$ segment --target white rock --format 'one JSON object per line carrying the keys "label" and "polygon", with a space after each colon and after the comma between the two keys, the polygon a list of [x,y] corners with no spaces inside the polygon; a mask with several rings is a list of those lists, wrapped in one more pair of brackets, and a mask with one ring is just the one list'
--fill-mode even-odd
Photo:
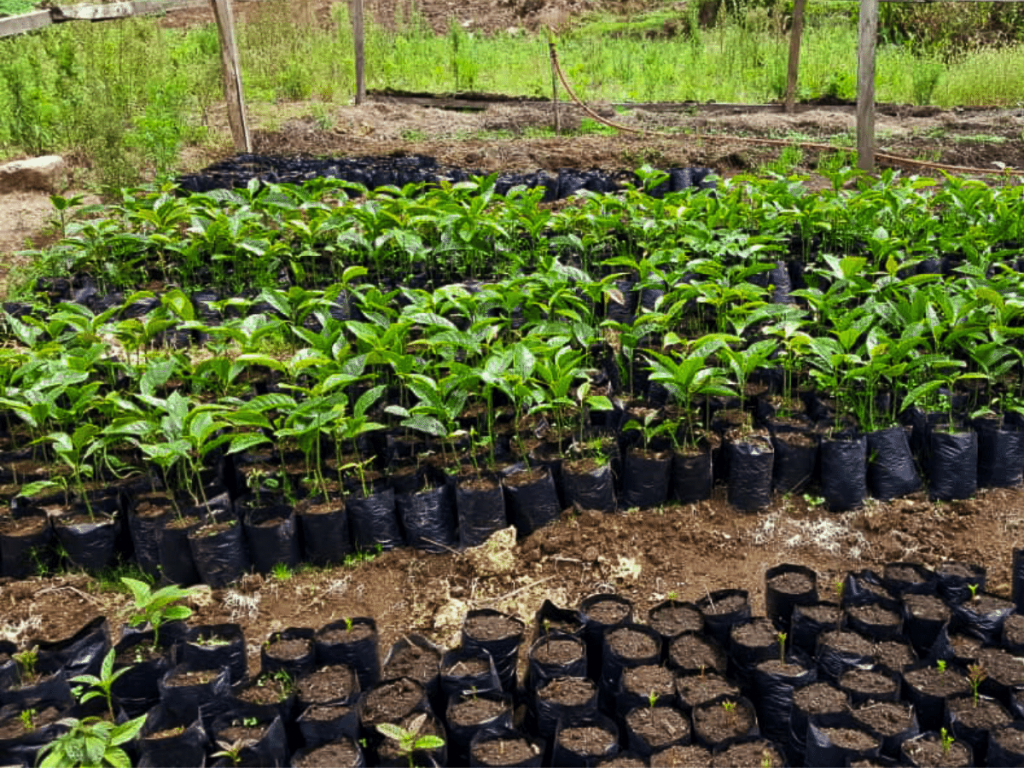
{"label": "white rock", "polygon": [[48,155],[29,159],[19,160],[0,165],[0,194],[33,190],[38,190],[53,193],[59,189],[62,176],[65,170],[65,163],[63,157],[56,155]]}

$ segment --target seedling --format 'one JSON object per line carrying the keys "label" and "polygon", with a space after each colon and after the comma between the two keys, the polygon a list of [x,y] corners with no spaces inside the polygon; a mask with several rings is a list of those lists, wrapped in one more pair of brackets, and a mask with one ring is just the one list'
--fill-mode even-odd
{"label": "seedling", "polygon": [[771,752],[768,750],[763,750],[760,764],[761,768],[773,768],[773,761]]}
{"label": "seedling", "polygon": [[786,641],[788,637],[788,634],[780,631],[777,635],[780,651],[780,663],[785,664]]}
{"label": "seedling", "polygon": [[242,722],[243,726],[249,728],[255,728],[258,724],[258,719],[255,717],[245,717]]}
{"label": "seedling", "polygon": [[272,568],[272,576],[279,581],[287,581],[291,579],[293,574],[291,568],[285,563],[276,563]]}
{"label": "seedling", "polygon": [[726,713],[730,726],[735,726],[736,720],[736,702],[732,700],[726,700],[721,702],[721,706]]}
{"label": "seedling", "polygon": [[345,622],[346,632],[351,632],[353,628],[353,619],[347,617],[342,620]]}
{"label": "seedling", "polygon": [[649,706],[652,710],[656,706],[659,696],[653,689],[648,695],[648,700]]}
{"label": "seedling", "polygon": [[670,602],[674,602],[678,600],[678,595],[676,591],[669,591],[666,595],[666,600]]}
{"label": "seedling", "polygon": [[971,686],[974,707],[978,706],[980,695],[980,685],[987,677],[987,671],[983,664],[977,663],[968,666],[968,680]]}
{"label": "seedling", "polygon": [[232,742],[228,742],[223,740],[218,740],[217,744],[221,749],[213,754],[212,757],[225,757],[235,766],[240,765],[242,758],[242,753],[246,748],[255,744],[256,740],[249,738],[240,738]]}
{"label": "seedling", "polygon": [[974,601],[978,600],[978,595],[977,593],[979,588],[979,584],[968,584],[967,586],[970,592],[971,596],[971,600]]}
{"label": "seedling", "polygon": [[33,681],[37,676],[38,646],[13,654],[13,657],[17,665],[22,681]]}
{"label": "seedling", "polygon": [[65,718],[57,723],[67,728],[66,732],[42,747],[39,753],[41,760],[38,768],[65,768],[69,766],[130,766],[130,758],[121,746],[135,739],[145,722],[147,716],[143,715],[120,724],[99,717]]}
{"label": "seedling", "polygon": [[126,666],[116,671],[113,669],[116,652],[112,647],[107,653],[102,663],[99,677],[92,675],[83,675],[72,678],[69,682],[82,684],[73,689],[74,694],[78,697],[79,703],[83,704],[95,698],[103,698],[111,718],[115,717],[112,701],[112,688],[117,679],[127,672],[132,667]]}
{"label": "seedling", "polygon": [[194,588],[183,589],[174,585],[167,586],[153,592],[149,585],[135,579],[124,577],[120,580],[131,590],[134,602],[132,607],[134,611],[127,622],[134,627],[148,623],[153,631],[153,648],[158,646],[158,635],[160,627],[167,622],[186,619],[193,614],[188,606],[173,604],[177,601],[192,598],[198,591]]}
{"label": "seedling", "polygon": [[948,755],[955,741],[951,733],[945,728],[940,728],[940,740],[943,754]]}
{"label": "seedling", "polygon": [[19,712],[19,718],[22,724],[23,730],[27,733],[35,731],[36,727],[34,720],[35,716],[38,714],[36,709],[32,708],[28,708]]}
{"label": "seedling", "polygon": [[397,742],[399,754],[407,759],[409,767],[414,768],[413,755],[415,751],[438,749],[445,745],[444,739],[432,734],[418,735],[426,721],[426,714],[422,713],[412,720],[407,730],[395,724],[389,723],[381,723],[376,726],[378,732],[385,736]]}
{"label": "seedling", "polygon": [[947,670],[947,662],[941,659],[936,661],[936,666],[940,674],[945,674]]}

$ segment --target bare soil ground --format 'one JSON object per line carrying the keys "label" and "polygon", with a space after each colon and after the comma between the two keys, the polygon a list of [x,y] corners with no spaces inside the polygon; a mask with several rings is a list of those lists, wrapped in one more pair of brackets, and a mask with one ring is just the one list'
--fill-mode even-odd
{"label": "bare soil ground", "polygon": [[[239,621],[249,637],[252,664],[258,664],[258,646],[271,632],[290,626],[320,626],[344,616],[372,616],[377,620],[384,649],[406,632],[420,632],[442,644],[453,644],[466,608],[494,606],[530,620],[544,598],[569,607],[594,591],[615,591],[636,601],[640,615],[671,592],[688,601],[725,586],[747,589],[757,612],[763,612],[763,574],[768,567],[784,562],[802,563],[817,570],[822,594],[844,572],[904,559],[934,565],[949,558],[986,566],[991,590],[1008,596],[1012,549],[1022,546],[1024,490],[985,490],[969,501],[933,504],[925,496],[868,506],[839,516],[798,498],[777,498],[772,508],[757,514],[738,514],[727,505],[722,487],[712,501],[699,504],[609,516],[565,511],[562,521],[516,544],[504,537],[468,554],[427,555],[402,548],[355,567],[303,571],[286,580],[249,577],[234,589],[202,592],[193,622]],[[336,104],[314,119],[310,104],[286,104],[253,114],[256,148],[261,153],[340,155],[424,153],[449,163],[486,171],[639,166],[711,166],[724,175],[758,171],[779,157],[781,147],[748,144],[739,137],[768,137],[849,145],[854,116],[823,107],[795,115],[656,113],[637,109],[621,115],[607,105],[596,105],[602,114],[630,126],[675,133],[661,136],[594,135],[530,138],[523,134],[553,124],[548,106],[495,106],[471,114],[372,101],[359,107]],[[898,155],[985,168],[997,162],[1024,169],[1024,110],[975,110],[889,109],[878,116],[878,148]],[[0,584],[0,634],[19,640],[64,637],[100,613],[119,626],[125,599],[82,574]],[[540,13],[575,13],[584,6],[543,0],[469,1],[420,0],[419,5],[433,27],[443,31],[451,14],[484,30],[536,24]],[[44,194],[0,195],[0,290],[20,263],[11,255],[48,234],[49,202]],[[182,162],[192,170],[231,154],[226,131],[217,148],[188,148]],[[191,11],[192,16],[170,14],[166,24],[204,23],[203,11]],[[817,150],[804,151],[795,170],[816,171]],[[396,0],[368,0],[372,13],[392,14]],[[330,23],[329,2],[318,0],[312,8],[321,23]],[[582,114],[574,109],[566,112],[566,125],[578,128]],[[733,138],[697,138],[684,132],[726,134]],[[239,3],[240,15],[257,4]]]}

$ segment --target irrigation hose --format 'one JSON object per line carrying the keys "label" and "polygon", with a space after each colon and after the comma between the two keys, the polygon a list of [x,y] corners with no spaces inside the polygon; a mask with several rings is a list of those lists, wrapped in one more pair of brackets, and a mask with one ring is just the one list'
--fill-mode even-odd
{"label": "irrigation hose", "polygon": [[[549,44],[552,63],[560,81],[574,103],[578,106],[591,118],[602,124],[620,131],[645,136],[659,136],[667,138],[678,138],[678,134],[673,134],[662,131],[654,131],[626,126],[600,116],[577,96],[561,68],[555,42],[551,40]],[[1003,169],[995,170],[953,165],[916,160],[886,153],[876,152],[874,158],[898,166],[946,171],[959,174],[994,175],[1024,177],[1024,170]],[[715,141],[726,141],[780,147],[796,146],[801,148],[831,151],[837,151],[836,147],[830,144],[751,137],[744,137],[715,134],[688,134],[687,138]]]}

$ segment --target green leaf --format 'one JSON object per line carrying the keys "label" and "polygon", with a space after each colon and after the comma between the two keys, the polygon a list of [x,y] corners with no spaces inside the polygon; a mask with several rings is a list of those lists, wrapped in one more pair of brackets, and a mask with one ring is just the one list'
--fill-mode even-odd
{"label": "green leaf", "polygon": [[248,450],[258,445],[272,442],[267,436],[260,433],[244,433],[231,436],[230,444],[227,450],[227,454],[233,454]]}

